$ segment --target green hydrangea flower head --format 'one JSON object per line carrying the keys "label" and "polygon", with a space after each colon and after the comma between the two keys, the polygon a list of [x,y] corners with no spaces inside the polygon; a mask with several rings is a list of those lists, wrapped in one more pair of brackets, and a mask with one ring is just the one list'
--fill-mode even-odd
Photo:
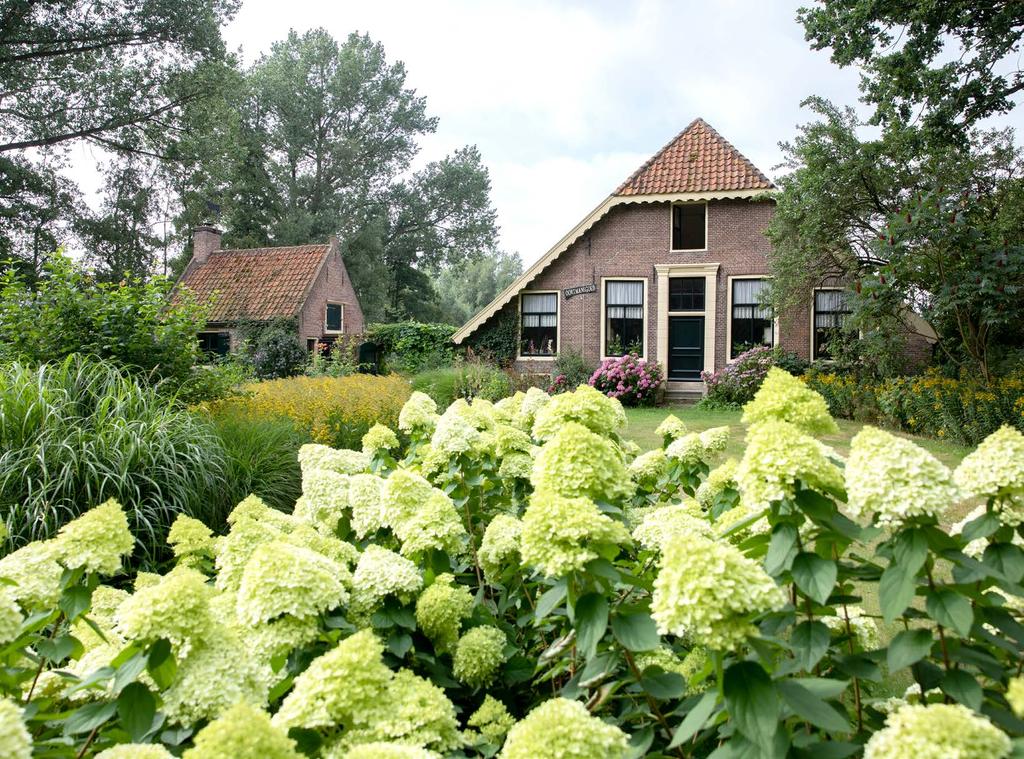
{"label": "green hydrangea flower head", "polygon": [[237,616],[242,623],[254,626],[286,615],[298,618],[314,617],[346,602],[349,595],[345,585],[351,581],[351,576],[346,566],[317,552],[281,541],[262,544],[254,551],[243,573],[237,597]]}
{"label": "green hydrangea flower head", "polygon": [[388,452],[398,448],[399,442],[396,433],[385,425],[376,422],[361,439],[363,453],[370,456],[374,456],[384,452]]}
{"label": "green hydrangea flower head", "polygon": [[174,759],[173,755],[162,746],[157,744],[118,744],[95,755],[95,759]]}
{"label": "green hydrangea flower head", "polygon": [[630,541],[629,534],[624,525],[601,512],[592,501],[584,497],[568,498],[545,490],[533,493],[522,521],[521,543],[520,550],[524,564],[534,567],[549,577],[560,577],[579,569],[598,556],[599,552]]}
{"label": "green hydrangea flower head", "polygon": [[324,469],[305,469],[302,474],[302,496],[293,513],[295,517],[311,524],[327,526],[329,530],[333,530],[350,505],[350,488],[351,476]]}
{"label": "green hydrangea flower head", "polygon": [[777,367],[771,367],[753,399],[744,406],[742,422],[748,425],[770,420],[789,422],[811,436],[838,433],[838,426],[830,414],[825,398],[789,373]]}
{"label": "green hydrangea flower head", "polygon": [[695,644],[719,651],[733,651],[757,630],[751,620],[755,616],[781,608],[786,603],[782,591],[759,564],[728,543],[694,534],[677,536],[675,540],[663,545],[662,556],[652,598],[652,614],[660,633],[686,637]]}
{"label": "green hydrangea flower head", "polygon": [[0,585],[0,644],[6,644],[16,639],[24,619],[13,588],[5,585]]}
{"label": "green hydrangea flower head", "polygon": [[384,512],[385,524],[391,528],[405,520],[417,510],[430,496],[434,488],[429,481],[419,474],[408,469],[399,468],[389,474],[385,480],[381,492],[381,499]]}
{"label": "green hydrangea flower head", "polygon": [[668,460],[663,449],[654,449],[640,455],[631,462],[628,467],[628,474],[634,482],[652,485],[664,474],[668,465]]}
{"label": "green hydrangea flower head", "polygon": [[493,415],[496,422],[507,425],[518,426],[518,421],[526,394],[521,391],[516,391],[515,393],[499,400],[493,404]]}
{"label": "green hydrangea flower head", "polygon": [[996,498],[995,511],[1004,524],[1015,527],[1024,522],[1024,434],[1012,427],[1005,425],[982,441],[975,451],[967,455],[952,475],[956,484],[964,494],[971,497]]}
{"label": "green hydrangea flower head", "polygon": [[505,568],[512,565],[518,566],[522,527],[522,522],[515,517],[507,514],[500,514],[495,516],[487,526],[477,553],[477,558],[486,578],[493,583],[500,578]]}
{"label": "green hydrangea flower head", "polygon": [[688,433],[688,429],[684,422],[673,414],[669,414],[658,426],[655,431],[655,434],[662,438],[666,447],[673,441]]}
{"label": "green hydrangea flower head", "polygon": [[806,487],[821,491],[841,491],[844,485],[842,473],[827,457],[825,447],[793,425],[783,421],[769,420],[752,425],[748,430],[746,450],[734,474],[742,501],[749,509],[760,510],[773,502],[794,497],[798,479]]}
{"label": "green hydrangea flower head", "polygon": [[338,751],[329,751],[324,755],[325,759],[442,759],[439,754],[420,747],[398,743],[377,742],[354,745],[350,748],[341,745]]}
{"label": "green hydrangea flower head", "polygon": [[530,454],[534,449],[533,441],[527,433],[509,424],[500,424],[495,427],[494,433],[495,437],[495,450],[499,456],[504,457],[514,453]]}
{"label": "green hydrangea flower head", "polygon": [[212,559],[215,546],[215,542],[212,530],[199,520],[180,513],[173,523],[168,533],[167,542],[172,547],[175,557],[188,566],[193,566],[199,563],[204,559]]}
{"label": "green hydrangea flower head", "polygon": [[228,534],[217,539],[215,546],[215,566],[216,570],[215,585],[219,591],[237,591],[245,567],[254,551],[262,544],[285,539],[286,533],[266,522],[244,517],[236,520]]}
{"label": "green hydrangea flower head", "polygon": [[387,526],[386,519],[386,510],[383,504],[382,495],[382,490],[385,483],[385,479],[373,474],[358,474],[349,477],[347,489],[348,502],[351,508],[350,522],[354,533],[360,539],[364,538]]}
{"label": "green hydrangea flower head", "polygon": [[400,410],[398,425],[400,430],[410,435],[414,434],[422,436],[431,435],[438,420],[437,405],[429,395],[415,390]]}
{"label": "green hydrangea flower head", "polygon": [[178,567],[163,577],[159,583],[138,590],[122,602],[116,613],[117,632],[128,640],[154,640],[165,637],[180,655],[186,655],[192,646],[205,640],[217,626],[210,612],[210,601],[214,592],[200,572],[184,567]]}
{"label": "green hydrangea flower head", "polygon": [[292,528],[295,523],[293,517],[269,506],[258,496],[251,494],[236,505],[229,514],[226,520],[229,525],[233,526],[243,520],[250,520],[258,522],[265,526],[286,531]]}
{"label": "green hydrangea flower head", "polygon": [[1024,677],[1019,676],[1011,679],[1008,685],[1007,690],[1006,698],[1016,716],[1024,719]]}
{"label": "green hydrangea flower head", "polygon": [[346,449],[335,449],[322,444],[310,443],[300,447],[298,455],[298,461],[303,472],[314,469],[324,469],[342,474],[354,474],[367,471],[370,465],[370,455],[361,451],[357,451]]}
{"label": "green hydrangea flower head", "polygon": [[481,438],[480,432],[474,424],[470,417],[470,408],[464,399],[459,398],[448,407],[438,420],[430,442],[433,450],[447,457],[453,457],[469,452],[479,445]]}
{"label": "green hydrangea flower head", "polygon": [[661,551],[663,546],[681,535],[696,534],[710,537],[713,532],[712,524],[702,517],[691,502],[658,507],[647,512],[640,523],[632,532],[633,538],[645,548],[654,551]]}
{"label": "green hydrangea flower head", "polygon": [[502,480],[529,480],[532,474],[534,461],[530,454],[517,452],[512,452],[502,458],[498,473],[498,478]]}
{"label": "green hydrangea flower head", "polygon": [[500,745],[505,736],[515,723],[515,721],[504,704],[488,694],[479,708],[467,719],[467,725],[471,728],[476,728],[482,741],[495,746]]}
{"label": "green hydrangea flower head", "polygon": [[705,462],[708,455],[705,449],[699,433],[689,432],[672,441],[665,450],[666,456],[670,459],[677,460],[688,466],[693,467]]}
{"label": "green hydrangea flower head", "polygon": [[427,497],[415,509],[405,512],[391,523],[392,531],[401,543],[400,553],[405,556],[420,556],[423,552],[433,549],[444,551],[453,556],[464,554],[468,540],[468,535],[462,521],[450,497],[442,491],[432,487]]}
{"label": "green hydrangea flower head", "polygon": [[842,607],[838,608],[836,616],[825,616],[820,618],[830,630],[838,634],[846,634],[848,617],[849,629],[855,642],[862,651],[872,651],[881,647],[882,643],[877,624],[873,618],[867,615],[860,606],[847,606],[844,614]]}
{"label": "green hydrangea flower head", "polygon": [[564,423],[558,431],[550,435],[536,456],[531,481],[535,490],[545,490],[569,497],[585,496],[593,500],[612,502],[631,496],[634,487],[626,471],[621,452],[609,439],[594,433],[579,423],[570,421]]}
{"label": "green hydrangea flower head", "polygon": [[504,650],[507,640],[504,632],[494,626],[480,626],[469,629],[459,640],[453,658],[453,670],[457,679],[473,688],[489,685],[504,660]]}
{"label": "green hydrangea flower head", "polygon": [[6,759],[30,759],[33,752],[33,742],[24,722],[22,709],[10,699],[0,699],[0,755]]}
{"label": "green hydrangea flower head", "polygon": [[110,499],[101,505],[91,509],[61,528],[55,540],[56,559],[68,569],[83,568],[86,572],[107,575],[116,574],[121,568],[121,557],[131,554],[135,541],[122,508],[116,500]]}
{"label": "green hydrangea flower head", "polygon": [[58,562],[55,540],[32,542],[0,559],[0,577],[14,584],[8,586],[16,598],[26,610],[42,610],[56,606],[61,595],[61,581],[64,569]]}
{"label": "green hydrangea flower head", "polygon": [[[635,654],[635,662],[638,670],[643,671],[651,667],[657,667],[667,672],[673,672],[681,675],[687,682],[696,673],[693,667],[680,657],[669,647],[663,645],[653,650]],[[697,648],[696,650],[704,650]]]}
{"label": "green hydrangea flower head", "polygon": [[350,607],[359,614],[369,614],[378,608],[385,598],[391,595],[396,596],[402,603],[406,603],[419,592],[423,584],[422,577],[416,565],[408,559],[375,544],[369,544],[362,553],[352,577],[352,593]]}
{"label": "green hydrangea flower head", "polygon": [[865,426],[853,437],[846,469],[847,510],[855,517],[873,516],[879,525],[898,525],[918,518],[941,519],[958,495],[949,469],[931,454],[909,440],[870,426]]}
{"label": "green hydrangea flower head", "polygon": [[954,756],[975,759],[1001,759],[1009,754],[1011,749],[1010,739],[986,718],[959,704],[935,704],[926,705],[910,704],[901,707],[888,716],[883,729],[873,734],[865,746],[864,759],[949,759]]}
{"label": "green hydrangea flower head", "polygon": [[630,754],[627,735],[616,726],[606,723],[590,714],[583,704],[563,698],[555,698],[546,701],[536,707],[523,719],[510,729],[503,749],[499,755],[500,759],[593,759],[598,756],[604,759],[624,759]]}
{"label": "green hydrangea flower head", "polygon": [[340,565],[346,569],[355,565],[360,555],[358,549],[351,544],[337,537],[333,530],[328,532],[308,524],[298,524],[290,532],[283,535],[281,539],[286,543],[313,551]]}
{"label": "green hydrangea flower head", "polygon": [[720,426],[707,429],[700,433],[700,440],[706,457],[711,457],[720,454],[726,449],[730,438],[730,428],[727,426]]}
{"label": "green hydrangea flower head", "polygon": [[228,756],[234,759],[301,759],[302,755],[298,752],[295,742],[280,730],[274,727],[266,713],[245,703],[239,703],[208,724],[195,736],[194,747],[185,751],[182,759],[223,759]]}
{"label": "green hydrangea flower head", "polygon": [[115,635],[116,625],[116,613],[121,604],[129,597],[129,593],[123,590],[104,585],[98,585],[93,591],[89,610],[87,614],[89,620],[104,633],[107,641],[100,637],[94,629],[81,618],[75,621],[71,626],[72,634],[82,643],[86,650],[105,644]]}
{"label": "green hydrangea flower head", "polygon": [[625,427],[626,419],[624,409],[618,400],[605,395],[591,386],[581,385],[574,391],[560,394],[552,398],[537,411],[532,431],[533,437],[539,440],[547,440],[557,434],[567,422],[575,422],[602,436],[614,437]]}
{"label": "green hydrangea flower head", "polygon": [[472,614],[474,603],[473,595],[466,586],[455,584],[453,575],[445,573],[438,576],[433,583],[422,592],[417,600],[415,616],[420,629],[433,642],[437,652],[451,652],[458,641],[462,621]]}
{"label": "green hydrangea flower head", "polygon": [[372,723],[382,710],[381,698],[394,674],[382,662],[383,645],[370,629],[364,629],[340,642],[335,648],[313,660],[307,669],[296,678],[293,689],[284,699],[279,710],[273,717],[273,724],[284,731],[294,727],[309,728],[332,727],[339,724],[348,728]]}
{"label": "green hydrangea flower head", "polygon": [[519,408],[515,425],[527,432],[531,432],[534,425],[537,413],[549,403],[553,399],[547,393],[540,389],[535,387],[530,387],[522,397],[522,401]]}
{"label": "green hydrangea flower head", "polygon": [[462,746],[463,740],[459,730],[454,706],[440,687],[408,670],[403,669],[396,672],[379,699],[372,717],[356,726],[342,742],[355,745],[371,742],[393,742],[425,748],[444,754]]}
{"label": "green hydrangea flower head", "polygon": [[730,458],[709,472],[706,478],[700,485],[695,494],[696,500],[704,510],[710,510],[721,493],[728,489],[737,490],[738,486],[736,482],[735,475],[739,463],[735,458]]}

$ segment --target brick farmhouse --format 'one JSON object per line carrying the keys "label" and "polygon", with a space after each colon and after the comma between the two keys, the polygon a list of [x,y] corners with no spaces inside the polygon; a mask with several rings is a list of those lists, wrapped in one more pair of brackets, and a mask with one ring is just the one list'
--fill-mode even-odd
{"label": "brick farmhouse", "polygon": [[773,183],[706,122],[698,118],[635,172],[522,275],[453,335],[457,344],[470,342],[473,335],[503,318],[515,318],[519,335],[515,368],[525,372],[549,372],[560,351],[576,350],[592,363],[630,351],[660,363],[668,380],[669,393],[703,393],[702,371],[715,372],[745,350],[758,345],[779,346],[806,359],[827,359],[827,340],[834,330],[842,329],[846,314],[842,284],[824,277],[802,308],[778,315],[762,304],[762,293],[768,281],[770,243],[765,234],[775,207]]}
{"label": "brick farmhouse", "polygon": [[200,302],[212,301],[212,308],[205,330],[198,335],[200,345],[206,353],[223,355],[238,348],[241,338],[239,326],[247,322],[267,322],[283,318],[295,322],[297,338],[311,351],[320,343],[329,345],[343,336],[363,333],[364,321],[359,302],[343,261],[337,238],[321,244],[251,249],[222,249],[220,230],[204,225],[193,232],[193,256],[177,284],[191,291]]}

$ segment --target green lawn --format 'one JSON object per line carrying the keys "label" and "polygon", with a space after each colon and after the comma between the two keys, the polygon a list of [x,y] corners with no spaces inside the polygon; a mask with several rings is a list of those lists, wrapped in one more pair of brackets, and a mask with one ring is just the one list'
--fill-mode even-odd
{"label": "green lawn", "polygon": [[[625,437],[634,440],[644,451],[661,446],[661,439],[654,433],[657,426],[670,414],[674,414],[686,423],[691,430],[699,432],[715,426],[730,426],[732,434],[726,455],[738,458],[742,456],[746,427],[740,421],[742,412],[738,410],[708,410],[692,405],[680,405],[654,408],[630,408],[625,410],[628,422]],[[930,452],[948,466],[955,467],[971,449],[953,443],[896,432],[897,434],[912,440]],[[837,420],[840,430],[839,434],[824,436],[820,439],[845,456],[849,450],[850,441],[863,424],[846,420]]]}

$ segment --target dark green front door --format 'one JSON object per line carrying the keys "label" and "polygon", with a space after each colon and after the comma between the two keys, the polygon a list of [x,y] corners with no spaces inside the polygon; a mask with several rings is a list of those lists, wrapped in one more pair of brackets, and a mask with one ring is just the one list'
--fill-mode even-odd
{"label": "dark green front door", "polygon": [[700,381],[700,374],[704,367],[704,316],[674,316],[669,318],[669,336],[668,379],[672,381]]}

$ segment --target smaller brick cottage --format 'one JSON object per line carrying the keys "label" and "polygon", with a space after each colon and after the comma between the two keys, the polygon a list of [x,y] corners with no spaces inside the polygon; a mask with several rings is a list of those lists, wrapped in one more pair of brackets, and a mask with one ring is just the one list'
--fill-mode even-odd
{"label": "smaller brick cottage", "polygon": [[776,188],[769,178],[702,119],[698,118],[633,173],[608,197],[452,337],[460,345],[503,319],[515,319],[520,339],[515,364],[519,371],[548,373],[560,352],[576,350],[592,363],[630,351],[660,363],[667,378],[669,393],[687,395],[705,392],[700,373],[718,370],[750,347],[778,345],[806,359],[826,361],[829,336],[843,328],[848,312],[843,285],[823,274],[803,306],[777,315],[763,302],[770,275],[768,257],[772,246],[765,233],[774,212]]}
{"label": "smaller brick cottage", "polygon": [[179,280],[179,287],[187,288],[202,302],[213,299],[213,307],[205,330],[198,335],[201,348],[208,353],[224,355],[240,345],[239,324],[245,322],[264,322],[282,318],[295,320],[298,338],[311,351],[319,343],[331,344],[341,336],[362,333],[364,326],[363,314],[340,252],[337,238],[333,237],[326,243],[283,247],[246,249],[221,249],[221,231],[209,225],[195,228],[193,239],[193,256]]}

